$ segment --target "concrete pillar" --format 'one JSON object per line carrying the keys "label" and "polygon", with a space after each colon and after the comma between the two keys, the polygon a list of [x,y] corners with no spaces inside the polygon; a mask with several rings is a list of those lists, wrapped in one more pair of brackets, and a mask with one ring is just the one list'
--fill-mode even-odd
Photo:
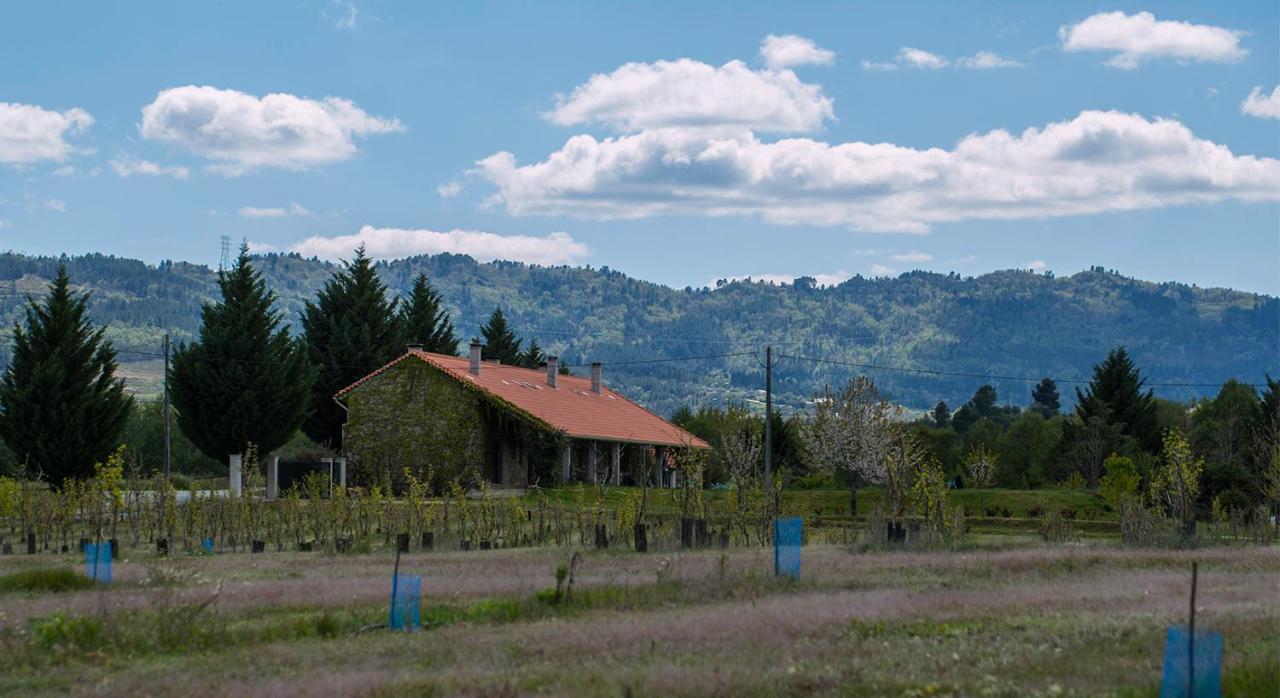
{"label": "concrete pillar", "polygon": [[267,468],[266,481],[266,498],[273,501],[279,497],[278,486],[279,456],[272,456]]}
{"label": "concrete pillar", "polygon": [[621,472],[622,450],[622,444],[613,442],[611,454],[611,468],[612,472],[611,477],[614,485],[621,485]]}
{"label": "concrete pillar", "polygon": [[347,459],[345,457],[337,459],[339,478],[339,484],[344,487],[347,485]]}
{"label": "concrete pillar", "polygon": [[232,494],[237,495],[242,494],[242,454],[231,454],[229,457],[229,489]]}
{"label": "concrete pillar", "polygon": [[566,484],[570,482],[572,474],[571,471],[571,446],[567,443],[560,446],[559,457],[560,455],[560,476],[561,484]]}
{"label": "concrete pillar", "polygon": [[588,476],[591,483],[597,484],[599,475],[597,465],[597,445],[595,441],[591,441],[588,445]]}

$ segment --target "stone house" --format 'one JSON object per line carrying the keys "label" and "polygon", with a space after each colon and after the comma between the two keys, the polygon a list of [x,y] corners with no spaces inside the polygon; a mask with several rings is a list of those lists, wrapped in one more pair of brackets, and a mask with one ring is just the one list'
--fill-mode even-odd
{"label": "stone house", "polygon": [[481,360],[481,345],[471,344],[469,358],[436,354],[411,346],[406,353],[336,394],[335,399],[348,411],[342,439],[355,481],[371,482],[386,474],[395,481],[406,467],[420,477],[429,472],[437,485],[474,470],[495,485],[521,487],[578,481],[633,485],[645,473],[652,485],[677,486],[679,462],[709,448],[707,443],[656,415],[602,384],[600,363],[593,364],[590,378],[559,374],[557,357],[549,357],[545,370],[534,370]]}

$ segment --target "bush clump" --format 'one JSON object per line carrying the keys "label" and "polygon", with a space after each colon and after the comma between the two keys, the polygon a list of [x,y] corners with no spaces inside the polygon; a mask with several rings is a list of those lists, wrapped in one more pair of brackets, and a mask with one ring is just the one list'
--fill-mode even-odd
{"label": "bush clump", "polygon": [[62,568],[42,568],[18,571],[0,576],[0,592],[30,592],[35,591],[62,592],[94,587],[94,581],[70,569]]}

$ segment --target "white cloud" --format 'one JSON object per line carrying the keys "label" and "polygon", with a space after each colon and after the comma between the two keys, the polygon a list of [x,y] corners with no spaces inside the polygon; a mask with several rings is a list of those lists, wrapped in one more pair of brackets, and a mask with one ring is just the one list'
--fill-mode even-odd
{"label": "white cloud", "polygon": [[959,59],[956,63],[957,67],[972,69],[990,69],[1016,67],[1022,67],[1024,64],[1018,61],[1004,57],[989,51],[979,51],[973,56]]}
{"label": "white cloud", "polygon": [[279,251],[279,248],[275,245],[269,243],[253,241],[247,241],[248,251],[252,254],[262,254]]}
{"label": "white cloud", "polygon": [[780,36],[770,34],[762,41],[759,51],[765,62],[766,66],[772,69],[780,69],[803,65],[829,65],[834,62],[835,53],[817,46],[812,40],[792,34]]}
{"label": "white cloud", "polygon": [[350,159],[357,151],[353,137],[404,131],[398,120],[370,116],[349,100],[333,97],[315,100],[277,92],[259,97],[236,91],[204,86],[187,86],[163,90],[142,111],[141,135],[147,139],[170,144],[215,162],[210,170],[229,176],[236,176],[257,168],[305,169]]}
{"label": "white cloud", "polygon": [[904,46],[899,49],[897,59],[899,63],[912,67],[926,69],[940,69],[949,65],[949,60],[925,50]]}
{"label": "white cloud", "polygon": [[455,180],[437,186],[437,193],[443,198],[452,198],[460,194],[464,187],[463,181]]}
{"label": "white cloud", "polygon": [[46,200],[42,203],[42,207],[48,210],[54,211],[58,213],[65,213],[67,210],[67,203],[63,200],[55,198],[51,198]]}
{"label": "white cloud", "polygon": [[956,264],[970,264],[976,261],[976,255],[972,254],[968,254],[960,257],[949,259],[945,263],[949,265]]}
{"label": "white cloud", "polygon": [[1241,106],[1242,113],[1260,118],[1280,119],[1280,85],[1273,89],[1270,95],[1266,95],[1261,87],[1255,86]]}
{"label": "white cloud", "polygon": [[874,277],[896,276],[899,272],[895,269],[881,264],[873,264],[870,268],[870,274]]}
{"label": "white cloud", "polygon": [[52,171],[52,174],[59,177],[70,177],[75,175],[78,171],[76,167],[69,165],[65,165],[57,168]]}
{"label": "white cloud", "polygon": [[350,30],[355,30],[358,25],[360,11],[354,0],[333,0],[334,14],[321,10],[322,15],[332,23],[335,28]]}
{"label": "white cloud", "polygon": [[512,153],[500,152],[478,162],[478,172],[498,188],[493,200],[515,215],[546,214],[602,219],[676,215],[713,216],[749,215],[780,224],[842,225],[865,230],[923,232],[936,223],[966,220],[1004,220],[1050,217],[1228,201],[1274,201],[1280,198],[1280,160],[1232,153],[1226,146],[1198,138],[1180,121],[1115,112],[1086,111],[1071,119],[1013,134],[1001,129],[967,136],[951,149],[918,149],[886,143],[847,142],[833,144],[801,137],[764,143],[748,130],[712,132],[701,129],[663,128],[599,140],[589,135],[576,135],[541,162],[520,166]]}
{"label": "white cloud", "polygon": [[355,235],[327,237],[315,236],[293,245],[290,249],[301,254],[329,259],[347,259],[354,250],[363,243],[369,256],[380,259],[391,259],[426,254],[452,253],[468,255],[480,261],[500,259],[547,265],[571,264],[586,258],[590,252],[587,245],[575,240],[566,232],[554,232],[544,237],[521,235],[502,235],[486,232],[455,229],[447,232],[419,229],[377,228],[365,224]]}
{"label": "white cloud", "polygon": [[796,279],[806,275],[815,279],[817,287],[825,287],[836,286],[851,278],[851,274],[842,269],[830,274],[813,274],[809,275],[780,273],[771,273],[751,275],[736,275],[721,277],[711,281],[706,285],[715,289],[720,281],[728,283],[736,281],[760,281],[780,285],[789,285],[794,283]]}
{"label": "white cloud", "polygon": [[180,166],[165,166],[131,156],[123,156],[112,160],[108,164],[119,177],[128,177],[133,175],[168,176],[177,179],[187,179],[190,173],[188,168]]}
{"label": "white cloud", "polygon": [[1037,272],[1045,270],[1048,266],[1046,262],[1038,259],[1027,262],[1026,266],[1030,269]]}
{"label": "white cloud", "polygon": [[279,218],[291,216],[314,217],[314,213],[308,209],[291,201],[287,207],[256,207],[246,206],[238,209],[239,215],[244,218]]}
{"label": "white cloud", "polygon": [[0,219],[0,229],[8,228],[12,225],[10,221],[6,219]]}
{"label": "white cloud", "polygon": [[894,71],[898,69],[898,65],[896,63],[888,62],[877,62],[866,60],[861,61],[861,66],[864,71],[881,72]]}
{"label": "white cloud", "polygon": [[934,256],[925,252],[917,251],[893,254],[889,256],[893,261],[903,263],[922,263],[934,261]]}
{"label": "white cloud", "polygon": [[44,161],[62,162],[78,149],[67,141],[68,137],[81,135],[95,120],[86,110],[74,108],[59,112],[44,109],[34,105],[0,102],[0,164],[21,165]]}
{"label": "white cloud", "polygon": [[565,95],[556,95],[557,107],[543,116],[559,126],[601,124],[621,132],[670,127],[727,128],[745,128],[763,132],[802,132],[814,130],[833,115],[832,100],[824,95],[820,86],[802,83],[791,70],[753,70],[741,61],[730,61],[719,68],[689,59],[650,63],[628,63],[608,74],[597,74]]}
{"label": "white cloud", "polygon": [[1106,64],[1123,69],[1134,69],[1143,60],[1162,57],[1170,57],[1182,60],[1208,62],[1230,62],[1240,60],[1247,52],[1238,45],[1241,32],[1220,27],[1177,21],[1157,20],[1151,12],[1141,12],[1131,15],[1116,11],[1095,14],[1076,24],[1063,26],[1058,30],[1064,51],[1104,51],[1116,53]]}

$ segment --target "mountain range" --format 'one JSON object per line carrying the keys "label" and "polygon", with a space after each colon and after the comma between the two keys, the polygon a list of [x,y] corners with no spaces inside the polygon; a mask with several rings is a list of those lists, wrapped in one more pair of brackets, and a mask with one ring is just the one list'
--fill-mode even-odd
{"label": "mountain range", "polygon": [[[1265,374],[1280,374],[1280,298],[1226,289],[1137,280],[1097,267],[1067,277],[1024,270],[1000,271],[972,277],[915,270],[893,278],[854,277],[836,286],[821,287],[810,277],[785,285],[746,280],[719,283],[714,287],[676,289],[633,278],[606,267],[543,267],[503,261],[480,263],[467,256],[441,254],[378,263],[379,272],[394,294],[406,294],[416,274],[424,273],[443,295],[464,344],[499,305],[519,336],[532,339],[583,374],[590,361],[603,361],[606,382],[664,416],[683,405],[757,404],[763,393],[765,346],[773,346],[775,401],[784,412],[799,409],[827,384],[838,385],[859,372],[870,376],[897,401],[910,408],[927,409],[941,399],[956,408],[984,382],[996,386],[1003,403],[1027,405],[1033,380],[1056,378],[1066,404],[1112,346],[1125,345],[1158,396],[1182,400],[1213,393],[1226,378],[1261,384]],[[191,341],[198,332],[201,305],[216,297],[216,269],[183,262],[149,263],[99,254],[57,258],[0,253],[0,322],[6,336],[29,296],[40,295],[62,261],[75,283],[92,294],[90,311],[119,351],[123,372],[142,395],[158,392],[163,334],[170,333],[175,342]],[[296,331],[301,308],[339,266],[290,253],[254,257],[288,322]]]}

